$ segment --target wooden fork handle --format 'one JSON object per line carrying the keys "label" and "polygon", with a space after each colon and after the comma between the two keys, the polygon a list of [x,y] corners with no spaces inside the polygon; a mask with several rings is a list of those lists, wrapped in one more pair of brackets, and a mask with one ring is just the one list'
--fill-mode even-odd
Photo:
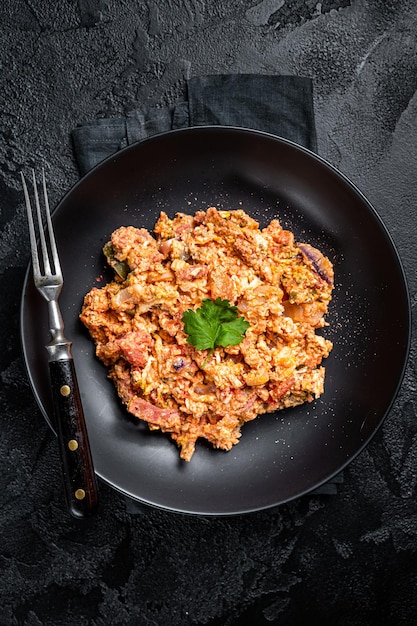
{"label": "wooden fork handle", "polygon": [[69,358],[65,360],[50,361],[49,366],[55,416],[59,447],[62,464],[62,471],[66,500],[69,511],[73,517],[80,518],[88,517],[96,511],[98,504],[98,491],[89,442],[73,359]]}

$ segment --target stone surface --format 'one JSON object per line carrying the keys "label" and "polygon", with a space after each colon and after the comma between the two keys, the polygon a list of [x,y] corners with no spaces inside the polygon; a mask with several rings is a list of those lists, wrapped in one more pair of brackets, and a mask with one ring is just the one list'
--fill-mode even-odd
{"label": "stone surface", "polygon": [[323,0],[261,0],[146,0],[72,0],[32,2],[21,0],[4,0],[0,7],[0,213],[1,357],[2,434],[0,441],[0,624],[6,626],[108,626],[200,625],[218,626],[319,624],[323,626],[409,626],[417,621],[417,476],[416,347],[414,341],[403,386],[385,423],[369,446],[349,465],[337,496],[303,498],[274,510],[229,519],[200,519],[151,510],[145,515],[128,515],[123,498],[105,485],[100,486],[102,504],[98,517],[81,523],[69,518],[63,504],[55,441],[36,405],[25,374],[19,338],[20,294],[28,260],[28,238],[18,171],[43,160],[49,163],[50,199],[53,206],[79,178],[70,140],[70,130],[86,120],[123,113],[139,106],[171,104],[182,96],[186,77],[214,73],[251,72],[310,76],[314,81],[319,152],[357,184],[375,206],[396,243],[407,275],[413,309],[417,302],[416,246],[417,142],[417,6],[414,0]]}

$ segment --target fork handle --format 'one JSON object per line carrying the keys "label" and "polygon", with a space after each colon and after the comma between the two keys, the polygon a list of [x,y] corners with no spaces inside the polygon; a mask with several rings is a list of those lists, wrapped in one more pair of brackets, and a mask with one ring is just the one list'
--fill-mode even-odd
{"label": "fork handle", "polygon": [[65,360],[50,361],[49,366],[55,417],[56,419],[59,448],[62,464],[62,470],[67,506],[69,511],[73,517],[80,518],[88,517],[94,513],[98,504],[98,491],[97,484],[79,390],[73,359],[69,358]]}

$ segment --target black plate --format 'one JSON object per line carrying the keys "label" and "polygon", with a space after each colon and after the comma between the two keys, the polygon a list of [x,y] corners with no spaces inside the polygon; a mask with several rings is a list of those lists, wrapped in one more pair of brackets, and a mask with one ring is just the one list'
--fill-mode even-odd
{"label": "black plate", "polygon": [[[237,514],[271,507],[300,496],[330,479],[347,465],[371,439],[391,407],[403,377],[410,339],[410,304],[404,274],[392,240],[374,209],[354,185],[321,158],[286,140],[255,131],[220,127],[199,127],[159,135],[136,144],[112,156],[89,173],[65,196],[53,215],[65,282],[60,302],[66,326],[66,335],[71,338],[97,474],[114,488],[142,502],[175,511],[209,515]],[[161,209],[171,216],[178,211],[190,213],[213,205],[226,209],[243,208],[263,225],[275,217],[295,233],[298,241],[306,241],[326,253],[335,265],[336,286],[328,317],[331,326],[322,332],[335,343],[328,361],[325,394],[312,404],[261,417],[243,427],[240,443],[229,452],[217,451],[201,442],[189,464],[180,461],[176,445],[165,434],[149,432],[145,424],[130,420],[118,400],[103,365],[94,357],[94,347],[78,317],[84,294],[110,277],[100,250],[113,230],[123,224],[152,229]],[[44,345],[49,339],[45,303],[34,289],[29,269],[23,289],[21,327],[25,359],[34,393],[46,418],[52,414]]]}

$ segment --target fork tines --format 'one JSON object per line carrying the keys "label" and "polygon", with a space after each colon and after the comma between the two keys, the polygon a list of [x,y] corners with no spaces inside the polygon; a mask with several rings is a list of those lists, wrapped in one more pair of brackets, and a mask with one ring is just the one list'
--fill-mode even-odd
{"label": "fork tines", "polygon": [[[44,168],[42,168],[42,178],[43,200],[46,228],[43,227],[43,219],[41,206],[36,179],[35,172],[32,168],[33,200],[34,198],[35,209],[32,208],[29,192],[23,172],[21,172],[21,176],[26,206],[27,212],[34,277],[36,282],[42,279],[46,279],[58,281],[62,281],[62,277],[51,218],[46,184]],[[40,246],[42,258],[42,263],[40,263],[37,241],[37,231],[39,236]],[[37,226],[35,226],[34,217],[35,212]]]}

